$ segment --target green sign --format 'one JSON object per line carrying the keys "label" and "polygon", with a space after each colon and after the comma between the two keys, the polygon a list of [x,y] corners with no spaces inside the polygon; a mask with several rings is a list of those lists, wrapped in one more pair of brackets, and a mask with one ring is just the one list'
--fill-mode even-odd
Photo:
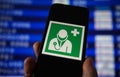
{"label": "green sign", "polygon": [[83,45],[84,35],[84,31],[85,27],[84,26],[72,24],[59,22],[54,21],[50,21],[47,34],[46,35],[45,40],[45,44],[43,46],[42,54],[44,54],[54,56],[67,58],[72,59],[81,60],[82,56]]}

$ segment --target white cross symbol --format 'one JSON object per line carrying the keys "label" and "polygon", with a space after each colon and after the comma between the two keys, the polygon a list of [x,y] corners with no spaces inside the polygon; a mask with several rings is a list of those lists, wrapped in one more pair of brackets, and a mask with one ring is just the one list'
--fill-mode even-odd
{"label": "white cross symbol", "polygon": [[80,33],[76,30],[78,29],[74,29],[74,30],[70,32],[74,35],[72,36],[75,36]]}

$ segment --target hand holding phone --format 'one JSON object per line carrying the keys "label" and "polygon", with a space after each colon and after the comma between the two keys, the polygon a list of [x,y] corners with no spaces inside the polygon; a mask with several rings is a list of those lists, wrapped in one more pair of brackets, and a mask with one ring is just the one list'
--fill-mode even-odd
{"label": "hand holding phone", "polygon": [[37,62],[36,68],[34,74],[35,77],[55,77],[60,76],[65,77],[65,76],[69,77],[78,76],[82,76],[82,66],[85,59],[86,44],[88,27],[89,12],[87,8],[73,6],[60,4],[53,4],[51,7],[49,14],[48,21],[47,19],[46,27],[42,42],[40,49],[40,51]]}
{"label": "hand holding phone", "polygon": [[[87,57],[84,62],[83,65],[83,71],[82,69],[83,72],[82,77],[98,77],[97,74],[97,72],[93,64],[92,59],[91,57]],[[24,77],[35,77],[33,75],[36,63],[35,59],[31,57],[27,57],[24,61]],[[39,42],[35,42],[33,45],[34,52],[36,56],[37,59],[39,52],[38,48],[40,45],[40,43]]]}

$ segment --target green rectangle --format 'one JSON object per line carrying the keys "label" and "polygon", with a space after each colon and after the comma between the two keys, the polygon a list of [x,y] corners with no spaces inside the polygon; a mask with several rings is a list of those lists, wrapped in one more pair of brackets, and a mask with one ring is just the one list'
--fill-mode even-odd
{"label": "green rectangle", "polygon": [[50,21],[47,33],[45,40],[45,44],[43,45],[43,49],[42,54],[45,54],[54,56],[67,58],[72,59],[81,60],[82,56],[83,44],[84,35],[84,31],[85,27],[81,25],[78,25],[66,23],[54,21]]}

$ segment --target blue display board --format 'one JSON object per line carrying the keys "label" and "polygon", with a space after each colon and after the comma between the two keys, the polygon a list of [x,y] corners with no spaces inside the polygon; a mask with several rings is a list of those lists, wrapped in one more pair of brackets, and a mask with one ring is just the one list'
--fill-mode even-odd
{"label": "blue display board", "polygon": [[89,27],[87,43],[87,49],[86,56],[89,56],[93,58],[94,64],[97,70],[98,74],[99,77],[120,77],[120,1],[118,0],[0,0],[0,77],[10,77],[8,76],[17,77],[23,77],[24,75],[24,69],[23,71],[24,65],[24,59],[29,56],[31,56],[35,58],[35,55],[33,51],[33,46],[34,42],[38,41],[41,42],[45,26],[49,11],[50,7],[53,3],[59,3],[77,6],[80,6],[89,8],[90,12]]}

